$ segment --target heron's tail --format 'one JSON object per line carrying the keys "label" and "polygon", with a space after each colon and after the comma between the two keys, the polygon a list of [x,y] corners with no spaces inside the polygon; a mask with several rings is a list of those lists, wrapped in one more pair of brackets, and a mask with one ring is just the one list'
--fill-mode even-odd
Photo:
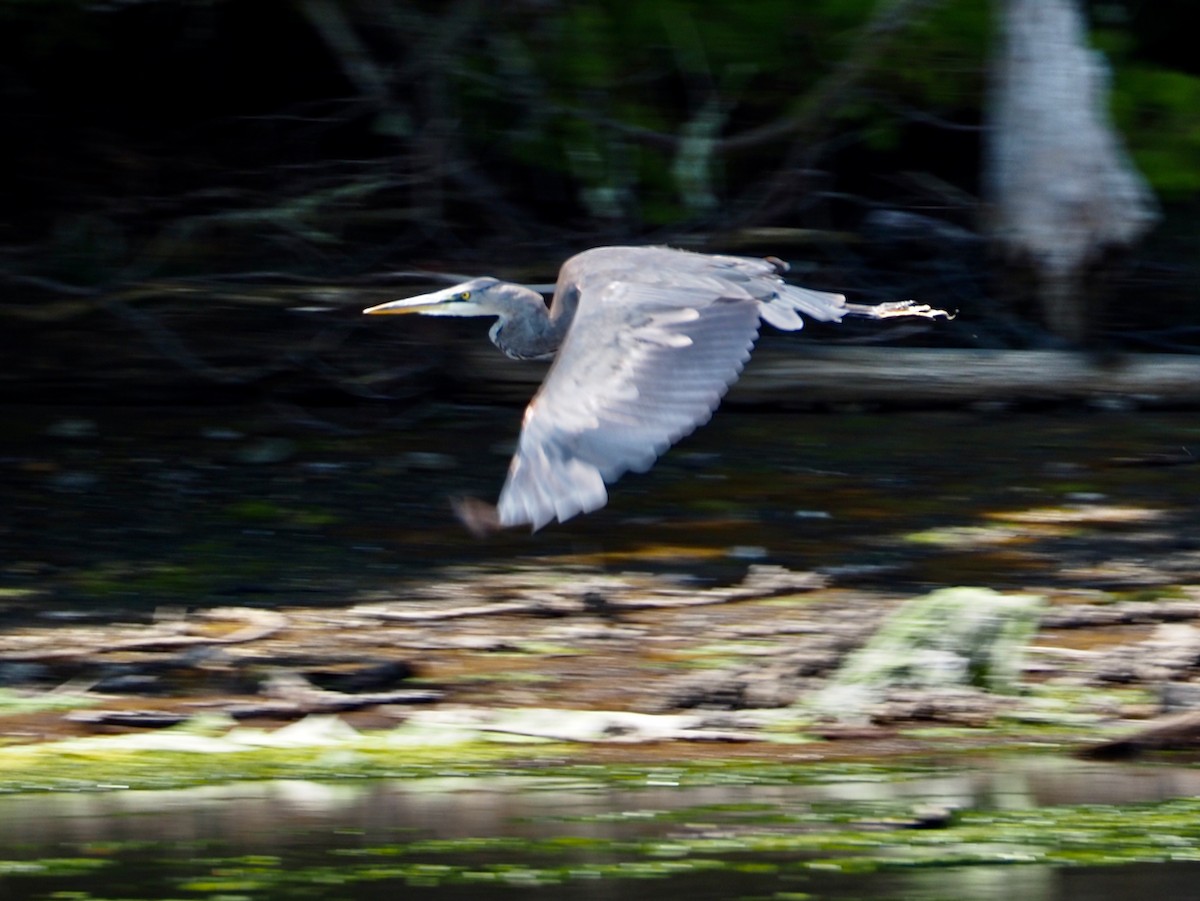
{"label": "heron's tail", "polygon": [[849,310],[844,295],[825,292],[785,284],[779,286],[773,298],[760,303],[761,318],[778,329],[791,331],[801,329],[804,323],[799,314],[818,321],[840,321]]}

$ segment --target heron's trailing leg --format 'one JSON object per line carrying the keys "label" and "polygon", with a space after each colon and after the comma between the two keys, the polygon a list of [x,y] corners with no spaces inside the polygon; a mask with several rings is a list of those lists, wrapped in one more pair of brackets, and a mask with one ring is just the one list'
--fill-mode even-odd
{"label": "heron's trailing leg", "polygon": [[451,498],[450,502],[455,515],[471,534],[477,538],[485,538],[503,529],[496,506],[477,498],[469,496],[457,496]]}
{"label": "heron's trailing leg", "polygon": [[934,318],[943,317],[947,319],[953,319],[954,315],[943,310],[911,301],[904,301],[888,302],[874,305],[846,303],[844,307],[846,314],[875,319],[906,317]]}

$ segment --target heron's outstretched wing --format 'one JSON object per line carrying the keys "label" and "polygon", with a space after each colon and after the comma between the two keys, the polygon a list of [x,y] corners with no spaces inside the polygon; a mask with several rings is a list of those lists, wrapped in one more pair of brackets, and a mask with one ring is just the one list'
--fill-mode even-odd
{"label": "heron's outstretched wing", "polygon": [[607,499],[606,486],[628,470],[644,471],[672,444],[706,422],[748,359],[762,318],[787,329],[801,327],[794,310],[812,306],[822,318],[840,318],[842,297],[786,287],[770,263],[760,260],[713,257],[648,247],[631,264],[626,247],[619,266],[593,255],[590,267],[577,267],[578,305],[571,328],[544,383],[526,411],[522,432],[497,508],[500,525],[532,524],[533,529],[603,507]]}

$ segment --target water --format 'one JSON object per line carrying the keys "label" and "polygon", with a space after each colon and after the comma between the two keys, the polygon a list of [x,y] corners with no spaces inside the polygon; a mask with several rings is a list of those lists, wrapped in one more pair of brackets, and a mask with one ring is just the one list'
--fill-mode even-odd
{"label": "water", "polygon": [[[1188,465],[1200,431],[1192,413],[1073,412],[1051,415],[989,411],[875,414],[755,413],[728,410],[664,457],[649,474],[628,476],[613,488],[608,508],[530,536],[518,530],[480,543],[454,521],[448,496],[496,497],[519,422],[518,408],[430,407],[382,425],[379,405],[357,411],[328,412],[321,430],[302,412],[236,408],[79,410],[9,407],[0,412],[11,426],[0,455],[0,586],[30,592],[30,605],[86,603],[88,609],[166,604],[290,603],[339,604],[360,593],[392,589],[398,580],[434,578],[447,565],[557,567],[579,561],[602,569],[653,568],[734,581],[752,560],[855,576],[858,583],[918,589],[961,583],[1020,587],[1038,583],[1085,588],[1168,585],[1200,578],[1199,511],[1191,501],[1200,491],[1200,466]],[[1087,517],[1023,523],[1015,536],[1008,518],[1063,507],[1087,510]]]}
{"label": "water", "polygon": [[[852,856],[855,848],[765,851],[739,846],[737,837],[772,830],[793,836],[809,811],[835,810],[859,816],[881,841],[881,853],[901,855],[919,837],[954,844],[958,827],[919,831],[878,827],[870,818],[882,811],[934,805],[974,811],[1019,811],[1026,817],[1065,805],[1130,805],[1200,795],[1200,770],[1012,758],[926,777],[887,779],[849,774],[813,785],[658,787],[633,788],[536,778],[441,779],[353,784],[294,782],[249,783],[179,791],[0,797],[0,896],[6,899],[219,897],[230,898],[554,897],[658,899],[788,897],[797,892],[820,898],[941,899],[1052,901],[1125,899],[1129,897],[1192,898],[1200,864],[1193,861],[1101,867],[1024,864],[884,868],[871,872],[842,872],[825,862]],[[704,850],[684,846],[691,839],[716,836],[723,841]]]}

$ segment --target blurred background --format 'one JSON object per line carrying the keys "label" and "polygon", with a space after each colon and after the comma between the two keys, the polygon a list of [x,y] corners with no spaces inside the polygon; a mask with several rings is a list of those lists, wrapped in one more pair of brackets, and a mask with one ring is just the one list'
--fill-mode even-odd
{"label": "blurred background", "polygon": [[[926,786],[906,773],[847,770],[817,778],[831,798],[865,803],[836,822],[900,845],[970,805],[1016,814],[1040,803],[1076,803],[1048,759],[1096,725],[1196,705],[1200,548],[1200,64],[1190,0],[0,0],[0,746],[109,729],[144,729],[221,713],[277,723],[366,691],[356,729],[395,725],[406,702],[658,710],[785,707],[820,683],[899,600],[954,585],[1036,593],[1051,602],[1021,699],[956,693],[930,707],[922,695],[886,709],[881,733],[839,736],[911,754],[892,726],[915,721],[941,761],[952,747],[1013,748],[1018,728],[1043,757]],[[911,299],[957,313],[953,322],[813,324],[798,333],[766,334],[717,416],[643,474],[623,477],[603,510],[543,529],[475,540],[452,515],[448,495],[496,499],[527,403],[546,368],[509,362],[485,340],[487,322],[362,316],[362,308],[482,274],[543,285],[570,254],[601,244],[653,244],[787,259],[794,282],[868,303]],[[138,763],[132,752],[7,771],[6,790],[70,786],[71,805],[17,799],[0,814],[0,852],[51,857],[30,897],[151,896],[147,878],[187,891],[272,898],[268,868],[299,892],[377,893],[329,878],[327,852],[410,835],[475,835],[501,815],[522,837],[567,829],[673,830],[632,873],[659,898],[675,897],[641,876],[677,872],[678,827],[741,836],[753,776],[736,771],[692,813],[667,815],[687,780],[657,757],[635,802],[616,780],[595,792],[574,775],[514,807],[509,768],[490,790],[461,789],[459,752],[406,801],[363,786],[362,771],[406,777],[402,745],[382,749],[386,769],[359,771],[364,755],[325,744],[321,725],[312,769],[288,748],[283,769]],[[970,832],[939,859],[882,853],[906,873],[820,863],[811,882],[782,881],[735,850],[733,866],[674,877],[679,897],[799,897],[796,887],[827,897],[1193,898],[1196,883],[1191,809],[1102,812],[1100,802],[1194,794],[1193,780],[1144,768],[1135,792],[1113,775],[1085,770],[1084,819],[986,820],[1001,832]],[[219,782],[286,774],[283,787],[200,794],[167,826],[160,796],[101,789]],[[754,581],[785,586],[720,606],[639,609],[645,597],[704,601],[703,589]],[[768,784],[789,837],[806,839],[816,822]],[[300,841],[293,850],[246,857],[243,823],[259,828],[270,841]],[[297,781],[336,772],[360,783],[346,793]],[[378,700],[415,674],[432,696]],[[471,873],[508,845],[465,845]],[[1080,864],[1172,860],[1101,876]],[[163,868],[168,856],[198,860],[195,882]],[[111,709],[55,713],[90,691]],[[724,740],[686,751],[698,761],[732,753]],[[400,889],[434,886],[447,857]],[[0,865],[0,896],[30,872]],[[1057,858],[1038,849],[1047,830],[1066,843]],[[953,745],[994,715],[1001,730]],[[344,859],[383,874],[404,861]],[[579,891],[612,896],[580,868]],[[293,831],[328,809],[325,832]]]}
{"label": "blurred background", "polygon": [[[726,8],[692,0],[654,0],[636,4],[582,0],[519,0],[514,3],[323,0],[82,2],[78,0],[8,0],[0,4],[0,65],[5,136],[0,152],[0,257],[8,322],[54,300],[164,279],[307,278],[332,283],[418,268],[472,272],[527,267],[546,277],[569,252],[602,243],[653,242],[778,255],[808,262],[808,280],[884,299],[910,296],[972,314],[975,328],[955,339],[995,346],[1037,346],[1049,340],[999,261],[988,215],[989,122],[995,121],[1004,15],[1023,13],[1020,3],[965,0],[759,0]],[[1200,72],[1185,28],[1186,0],[1055,3],[1080,13],[1086,45],[1102,51],[1110,69],[1100,101],[1149,192],[1153,228],[1114,274],[1120,311],[1101,328],[1122,341],[1192,319],[1200,225]],[[183,333],[189,323],[162,322]]]}
{"label": "blurred background", "polygon": [[[866,302],[911,298],[958,312],[956,321],[920,331],[817,327],[786,339],[790,355],[812,339],[996,350],[1088,351],[1095,360],[1133,352],[1194,353],[1200,334],[1200,72],[1183,0],[1093,2],[1006,0],[753,0],[749,2],[550,0],[256,0],[0,0],[0,304],[8,508],[0,533],[11,583],[119,593],[130,589],[128,556],[158,560],[148,595],[205,596],[279,580],[247,544],[277,547],[287,534],[304,566],[329,555],[328,579],[348,546],[412,545],[454,522],[432,499],[459,489],[494,497],[523,404],[543,373],[504,365],[476,323],[363,321],[361,307],[427,288],[435,273],[549,282],[568,254],[603,243],[650,243],[787,258],[796,281]],[[782,388],[785,407],[805,406],[803,382]],[[973,399],[1004,404],[1014,399],[984,384]],[[1184,376],[1174,402],[1192,404],[1196,381]],[[697,453],[717,454],[729,434]],[[484,456],[464,463],[465,443]],[[296,495],[315,484],[320,500]]]}

